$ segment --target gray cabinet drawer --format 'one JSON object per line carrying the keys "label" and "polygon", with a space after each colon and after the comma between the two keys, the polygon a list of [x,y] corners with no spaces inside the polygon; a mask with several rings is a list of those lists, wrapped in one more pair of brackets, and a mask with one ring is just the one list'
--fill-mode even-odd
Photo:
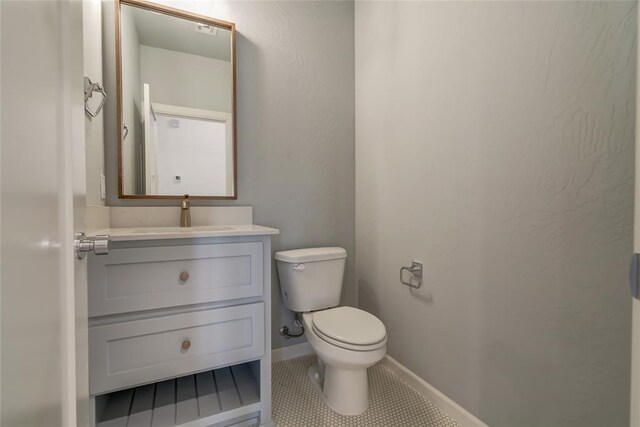
{"label": "gray cabinet drawer", "polygon": [[89,317],[183,305],[259,296],[263,294],[263,242],[244,242],[198,245],[112,249],[108,256],[90,256],[88,269],[89,279]]}
{"label": "gray cabinet drawer", "polygon": [[260,357],[264,354],[264,302],[231,307],[212,309],[126,322],[89,327],[90,393],[97,394],[213,368]]}

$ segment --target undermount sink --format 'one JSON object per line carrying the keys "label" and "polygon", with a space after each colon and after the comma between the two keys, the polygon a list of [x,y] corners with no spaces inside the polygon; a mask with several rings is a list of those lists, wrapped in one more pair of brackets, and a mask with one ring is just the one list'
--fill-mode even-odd
{"label": "undermount sink", "polygon": [[169,233],[197,231],[223,231],[234,230],[234,227],[230,226],[196,226],[194,227],[151,227],[143,228],[132,230],[132,233]]}

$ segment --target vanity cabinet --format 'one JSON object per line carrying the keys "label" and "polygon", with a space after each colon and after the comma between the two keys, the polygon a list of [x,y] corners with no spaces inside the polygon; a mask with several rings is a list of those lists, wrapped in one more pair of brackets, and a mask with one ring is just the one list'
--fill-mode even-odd
{"label": "vanity cabinet", "polygon": [[271,268],[270,234],[276,234],[277,230],[259,227],[254,234],[234,236],[232,232],[195,233],[193,237],[164,238],[157,234],[139,236],[119,230],[108,230],[112,236],[112,249],[107,256],[89,256],[89,386],[94,405],[96,426],[156,425],[217,426],[271,424],[270,288]]}

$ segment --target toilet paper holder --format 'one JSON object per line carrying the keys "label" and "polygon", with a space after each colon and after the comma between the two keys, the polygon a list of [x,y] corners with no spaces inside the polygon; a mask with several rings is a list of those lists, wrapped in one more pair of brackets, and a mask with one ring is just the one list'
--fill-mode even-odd
{"label": "toilet paper holder", "polygon": [[[423,268],[423,264],[417,261],[413,261],[410,267],[402,266],[400,270],[400,282],[404,285],[414,289],[418,289],[422,286]],[[404,280],[404,273],[405,271],[410,274],[408,282]],[[417,283],[414,283],[414,279],[417,279]]]}

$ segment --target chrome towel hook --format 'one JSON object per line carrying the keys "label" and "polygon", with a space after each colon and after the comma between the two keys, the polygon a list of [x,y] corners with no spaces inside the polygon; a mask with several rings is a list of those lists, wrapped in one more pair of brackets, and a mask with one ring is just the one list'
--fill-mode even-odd
{"label": "chrome towel hook", "polygon": [[[410,267],[405,266],[401,267],[400,272],[400,281],[402,284],[411,288],[418,289],[422,286],[423,268],[423,264],[417,261],[413,261]],[[405,281],[403,277],[403,272],[406,271],[410,274],[409,280]]]}
{"label": "chrome towel hook", "polygon": [[[98,83],[93,83],[89,78],[85,76],[84,79],[84,94],[85,110],[87,114],[91,117],[95,117],[99,114],[103,107],[105,103],[107,95],[102,86]],[[100,93],[102,96],[100,103],[94,111],[92,111],[88,104],[88,100],[92,97],[94,92]]]}

